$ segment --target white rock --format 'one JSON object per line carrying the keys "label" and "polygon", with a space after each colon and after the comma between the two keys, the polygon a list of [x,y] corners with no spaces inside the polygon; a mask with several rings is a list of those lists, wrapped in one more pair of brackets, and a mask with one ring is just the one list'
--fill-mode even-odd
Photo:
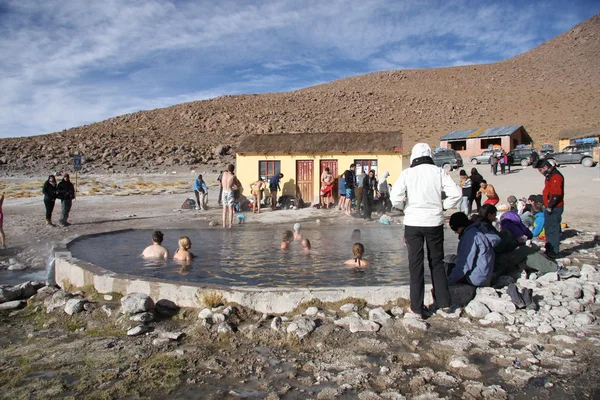
{"label": "white rock", "polygon": [[502,314],[510,314],[516,312],[516,306],[512,301],[504,299],[491,297],[482,297],[484,296],[474,299],[479,301],[489,308],[493,312],[498,312]]}
{"label": "white rock", "polygon": [[150,322],[154,320],[154,314],[150,312],[142,312],[144,313],[139,313],[131,315],[129,319],[132,321],[141,322]]}
{"label": "white rock", "polygon": [[308,307],[304,313],[307,316],[313,317],[317,315],[319,311],[320,310],[316,307]]}
{"label": "white rock", "polygon": [[167,344],[172,341],[171,340],[167,338],[154,338],[152,344],[155,346],[162,346]]}
{"label": "white rock", "polygon": [[580,285],[567,281],[569,282],[563,282],[562,288],[561,291],[561,295],[567,298],[573,299],[577,299],[582,297],[583,293],[582,288]]}
{"label": "white rock", "polygon": [[65,306],[64,311],[69,315],[73,315],[77,313],[81,312],[84,310],[84,306],[86,302],[85,300],[76,298],[75,298],[68,300]]}
{"label": "white rock", "polygon": [[174,332],[163,331],[159,332],[159,338],[164,338],[175,341],[179,341],[185,334],[182,332],[178,331]]}
{"label": "white rock", "polygon": [[564,318],[570,314],[570,311],[565,307],[561,307],[563,306],[559,307],[555,307],[551,310],[549,312],[552,316],[560,318]]}
{"label": "white rock", "polygon": [[426,322],[420,319],[405,318],[401,320],[403,325],[408,331],[416,332],[421,331],[426,331],[429,329],[430,325]]}
{"label": "white rock", "polygon": [[345,304],[340,307],[340,311],[345,312],[349,312],[358,311],[358,307],[356,305],[351,303],[346,303],[348,304]]}
{"label": "white rock", "polygon": [[552,341],[556,342],[560,342],[568,344],[575,344],[577,343],[577,339],[576,338],[565,335],[556,335],[552,337]]}
{"label": "white rock", "polygon": [[452,357],[449,363],[449,366],[456,369],[465,368],[469,366],[470,364],[467,358],[463,356],[456,356]]}
{"label": "white rock", "polygon": [[[21,263],[17,262],[13,263],[15,264],[8,265],[10,266],[7,269],[10,271],[16,271],[23,270],[27,268],[27,266]],[[13,260],[12,258],[11,260]]]}
{"label": "white rock", "polygon": [[486,315],[490,313],[490,309],[484,304],[479,301],[475,300],[473,300],[465,307],[465,311],[470,315],[475,318],[482,318]]}
{"label": "white rock", "polygon": [[493,323],[500,323],[504,322],[504,318],[503,317],[500,313],[496,312],[492,312],[488,314],[487,314],[484,319],[489,321]]}
{"label": "white rock", "polygon": [[220,313],[215,313],[213,314],[212,315],[212,319],[215,324],[218,324],[224,322],[226,318],[224,314]]}
{"label": "white rock", "polygon": [[558,281],[558,276],[556,272],[549,272],[538,278],[537,281],[538,282],[542,284],[547,284],[549,283]]}
{"label": "white rock", "polygon": [[574,312],[580,312],[584,311],[584,305],[580,303],[580,302],[576,300],[571,300],[573,301],[569,301],[567,307],[569,311]]}
{"label": "white rock", "polygon": [[404,314],[404,309],[401,307],[396,306],[391,309],[391,311],[392,315],[397,318],[402,317]]}
{"label": "white rock", "polygon": [[554,331],[554,328],[547,324],[543,324],[538,327],[537,328],[537,332],[539,332],[541,334],[546,334],[550,333]]}
{"label": "white rock", "polygon": [[381,327],[381,325],[373,321],[365,320],[361,318],[357,318],[351,317],[349,323],[348,327],[351,333],[362,332],[378,332]]}
{"label": "white rock", "polygon": [[126,314],[132,314],[144,312],[152,310],[154,307],[154,303],[152,299],[147,295],[142,293],[131,293],[121,299],[121,313]]}
{"label": "white rock", "polygon": [[488,326],[492,324],[493,322],[489,320],[483,319],[481,319],[478,321],[480,325],[484,326]]}
{"label": "white rock", "polygon": [[210,309],[206,308],[205,308],[201,310],[198,317],[200,319],[207,319],[211,317],[212,316],[212,312]]}
{"label": "white rock", "polygon": [[302,338],[310,334],[315,329],[316,325],[311,319],[304,317],[300,317],[291,322],[286,329],[287,333],[294,334],[299,338]]}
{"label": "white rock", "polygon": [[369,311],[369,319],[380,324],[381,325],[386,325],[391,318],[391,317],[383,308],[379,307],[380,308],[376,308]]}
{"label": "white rock", "polygon": [[103,305],[101,308],[101,309],[108,317],[112,316],[113,312],[113,310],[109,307],[107,305]]}
{"label": "white rock", "polygon": [[20,300],[15,300],[6,302],[0,304],[0,310],[12,310],[20,308],[25,306],[27,302]]}
{"label": "white rock", "polygon": [[283,324],[281,317],[277,316],[272,319],[270,327],[274,330],[279,332],[282,328],[282,322]]}
{"label": "white rock", "polygon": [[226,316],[227,317],[232,315],[236,313],[236,308],[232,306],[227,306],[224,310],[223,308],[222,314]]}
{"label": "white rock", "polygon": [[147,333],[148,331],[149,333],[149,327],[145,325],[139,325],[137,326],[132,328],[127,331],[127,335],[130,336],[135,336]]}
{"label": "white rock", "polygon": [[498,297],[498,293],[497,292],[494,288],[490,287],[478,287],[476,290],[476,297],[482,296],[493,297]]}
{"label": "white rock", "polygon": [[108,294],[105,294],[103,297],[105,301],[111,301],[113,300],[113,296]]}
{"label": "white rock", "polygon": [[217,332],[220,333],[229,333],[233,332],[233,330],[231,326],[226,322],[220,322],[217,328]]}
{"label": "white rock", "polygon": [[589,325],[593,323],[594,319],[595,318],[591,315],[586,313],[580,313],[576,315],[574,320],[575,324],[584,325]]}

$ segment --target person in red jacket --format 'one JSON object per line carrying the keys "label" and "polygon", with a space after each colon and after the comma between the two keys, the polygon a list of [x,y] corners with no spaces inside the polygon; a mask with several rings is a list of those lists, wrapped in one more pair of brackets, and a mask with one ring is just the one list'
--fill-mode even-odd
{"label": "person in red jacket", "polygon": [[542,195],[545,208],[544,213],[545,220],[544,227],[546,234],[546,255],[552,258],[557,258],[560,244],[561,223],[564,206],[564,177],[555,166],[546,160],[540,159],[535,166],[541,174],[545,175],[545,184]]}

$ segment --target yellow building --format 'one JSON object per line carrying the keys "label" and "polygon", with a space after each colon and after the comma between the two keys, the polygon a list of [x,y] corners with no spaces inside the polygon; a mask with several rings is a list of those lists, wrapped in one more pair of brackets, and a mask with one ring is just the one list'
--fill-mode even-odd
{"label": "yellow building", "polygon": [[557,151],[562,151],[566,146],[579,144],[580,143],[593,143],[595,138],[596,143],[600,141],[600,128],[578,128],[574,129],[566,129],[559,132],[559,150]]}
{"label": "yellow building", "polygon": [[384,171],[389,171],[388,183],[393,184],[402,170],[402,133],[396,132],[340,133],[311,133],[251,135],[241,142],[236,150],[236,174],[243,186],[242,193],[249,197],[249,184],[260,178],[268,182],[269,178],[280,172],[285,176],[280,183],[282,190],[281,195],[300,197],[306,202],[314,204],[319,202],[320,184],[320,177],[325,168],[329,167],[336,180],[334,187],[334,196],[337,202],[338,177],[353,163],[357,166],[357,176],[363,170],[375,169],[377,177]]}

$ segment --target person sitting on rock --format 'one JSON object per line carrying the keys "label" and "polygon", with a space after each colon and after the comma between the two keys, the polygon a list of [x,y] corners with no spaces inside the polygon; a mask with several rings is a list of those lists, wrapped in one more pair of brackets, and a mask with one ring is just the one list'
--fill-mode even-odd
{"label": "person sitting on rock", "polygon": [[152,245],[145,248],[142,254],[142,257],[147,258],[161,258],[168,259],[168,250],[161,245],[163,241],[164,236],[161,231],[154,231],[152,235]]}
{"label": "person sitting on rock", "polygon": [[450,228],[459,235],[458,252],[455,265],[449,265],[448,272],[448,285],[454,285],[460,283],[467,283],[474,286],[490,286],[494,269],[496,254],[494,248],[500,242],[500,238],[488,224],[480,220],[471,222],[463,212],[455,212],[450,219]]}
{"label": "person sitting on rock", "polygon": [[192,245],[191,241],[188,236],[184,236],[179,239],[178,244],[179,246],[174,255],[174,260],[186,263],[189,263],[194,256],[194,254],[188,251]]}
{"label": "person sitting on rock", "polygon": [[348,260],[344,262],[344,264],[359,268],[363,268],[369,266],[369,261],[363,259],[364,251],[364,247],[362,243],[354,243],[352,251],[354,258]]}

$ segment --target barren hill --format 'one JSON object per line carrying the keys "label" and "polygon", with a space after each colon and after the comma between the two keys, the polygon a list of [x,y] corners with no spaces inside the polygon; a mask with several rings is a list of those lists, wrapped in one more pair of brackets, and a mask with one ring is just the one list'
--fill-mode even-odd
{"label": "barren hill", "polygon": [[216,165],[230,160],[237,144],[246,135],[260,133],[351,131],[401,131],[404,135],[404,146],[407,151],[416,141],[425,140],[435,147],[439,142],[439,137],[451,130],[506,125],[523,125],[538,144],[545,141],[557,142],[558,131],[567,128],[600,127],[600,14],[530,51],[510,59],[492,64],[433,69],[386,71],[348,78],[292,92],[255,95],[225,96],[210,100],[185,103],[166,108],[134,113],[48,135],[0,140],[0,163],[5,174],[37,173],[68,168],[71,154],[79,150],[85,156],[84,172],[163,171],[167,168],[197,168],[201,165]]}

